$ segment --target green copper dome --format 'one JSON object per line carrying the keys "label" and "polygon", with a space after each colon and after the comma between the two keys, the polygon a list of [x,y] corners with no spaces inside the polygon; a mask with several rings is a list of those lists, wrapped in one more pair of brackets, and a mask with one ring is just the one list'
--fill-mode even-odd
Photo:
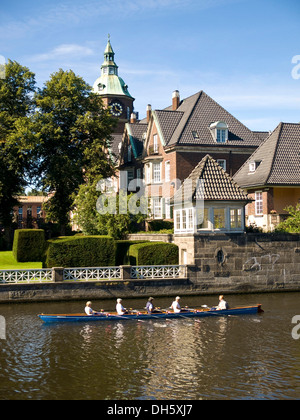
{"label": "green copper dome", "polygon": [[124,96],[132,98],[128,90],[128,86],[127,86],[122,78],[118,76],[118,67],[115,62],[114,59],[115,54],[111,45],[109,36],[108,42],[106,48],[104,52],[104,62],[101,67],[101,75],[95,82],[93,86],[93,91],[97,94],[104,96],[110,95],[119,96]]}

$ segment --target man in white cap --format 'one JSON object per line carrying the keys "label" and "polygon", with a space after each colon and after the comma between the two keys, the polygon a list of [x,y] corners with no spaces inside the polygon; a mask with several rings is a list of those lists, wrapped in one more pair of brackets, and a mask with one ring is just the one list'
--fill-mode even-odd
{"label": "man in white cap", "polygon": [[118,315],[123,315],[128,313],[128,311],[123,307],[122,303],[122,299],[118,298],[120,299],[117,299],[116,312],[117,310]]}
{"label": "man in white cap", "polygon": [[173,303],[172,302],[171,308],[173,309],[174,313],[180,313],[181,311],[181,307],[179,303],[180,299],[180,298],[178,295]]}

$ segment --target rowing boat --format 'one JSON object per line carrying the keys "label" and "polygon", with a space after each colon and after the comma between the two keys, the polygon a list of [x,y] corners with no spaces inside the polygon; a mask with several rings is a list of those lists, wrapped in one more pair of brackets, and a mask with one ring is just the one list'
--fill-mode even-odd
{"label": "rowing boat", "polygon": [[247,315],[256,314],[262,312],[261,305],[259,304],[252,306],[244,306],[232,308],[224,310],[209,309],[194,310],[190,309],[183,312],[177,313],[166,311],[159,313],[149,314],[145,312],[134,311],[134,312],[124,315],[119,315],[116,313],[112,313],[104,312],[89,316],[84,314],[40,314],[38,315],[41,320],[46,323],[71,322],[84,322],[107,321],[143,320],[158,319],[170,319],[191,318],[195,318],[219,316]]}

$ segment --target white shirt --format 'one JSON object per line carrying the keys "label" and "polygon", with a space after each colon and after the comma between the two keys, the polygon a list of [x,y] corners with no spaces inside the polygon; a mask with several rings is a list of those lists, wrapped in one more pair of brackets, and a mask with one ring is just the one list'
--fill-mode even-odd
{"label": "white shirt", "polygon": [[175,313],[179,313],[181,312],[181,308],[179,302],[175,301],[171,304],[173,305],[171,306],[174,312]]}
{"label": "white shirt", "polygon": [[91,309],[88,305],[87,307],[86,305],[85,310],[86,315],[93,315],[93,312],[92,307]]}
{"label": "white shirt", "polygon": [[221,300],[217,308],[217,310],[226,310],[227,308],[227,302],[225,300]]}
{"label": "white shirt", "polygon": [[119,316],[120,315],[124,315],[125,311],[125,309],[121,303],[118,303],[116,306],[116,310]]}

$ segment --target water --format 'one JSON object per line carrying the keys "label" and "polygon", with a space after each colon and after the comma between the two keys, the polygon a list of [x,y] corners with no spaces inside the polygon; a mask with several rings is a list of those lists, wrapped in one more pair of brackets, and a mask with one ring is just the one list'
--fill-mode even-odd
{"label": "water", "polygon": [[[220,318],[207,318],[196,321],[191,319],[114,322],[83,324],[44,325],[37,317],[37,313],[66,313],[82,312],[85,302],[0,305],[0,314],[6,319],[6,340],[0,340],[0,400],[65,399],[167,400],[174,399],[188,400],[211,399],[300,399],[300,340],[292,339],[292,318],[300,313],[300,293],[274,294],[227,296],[230,305],[262,303],[266,313],[260,315]],[[216,304],[216,296],[194,298],[182,298],[182,303],[192,306]],[[93,301],[95,309],[114,309],[114,301]],[[123,301],[126,307],[142,308],[145,304],[144,300]],[[156,306],[166,307],[171,304],[172,299],[156,299]]]}

